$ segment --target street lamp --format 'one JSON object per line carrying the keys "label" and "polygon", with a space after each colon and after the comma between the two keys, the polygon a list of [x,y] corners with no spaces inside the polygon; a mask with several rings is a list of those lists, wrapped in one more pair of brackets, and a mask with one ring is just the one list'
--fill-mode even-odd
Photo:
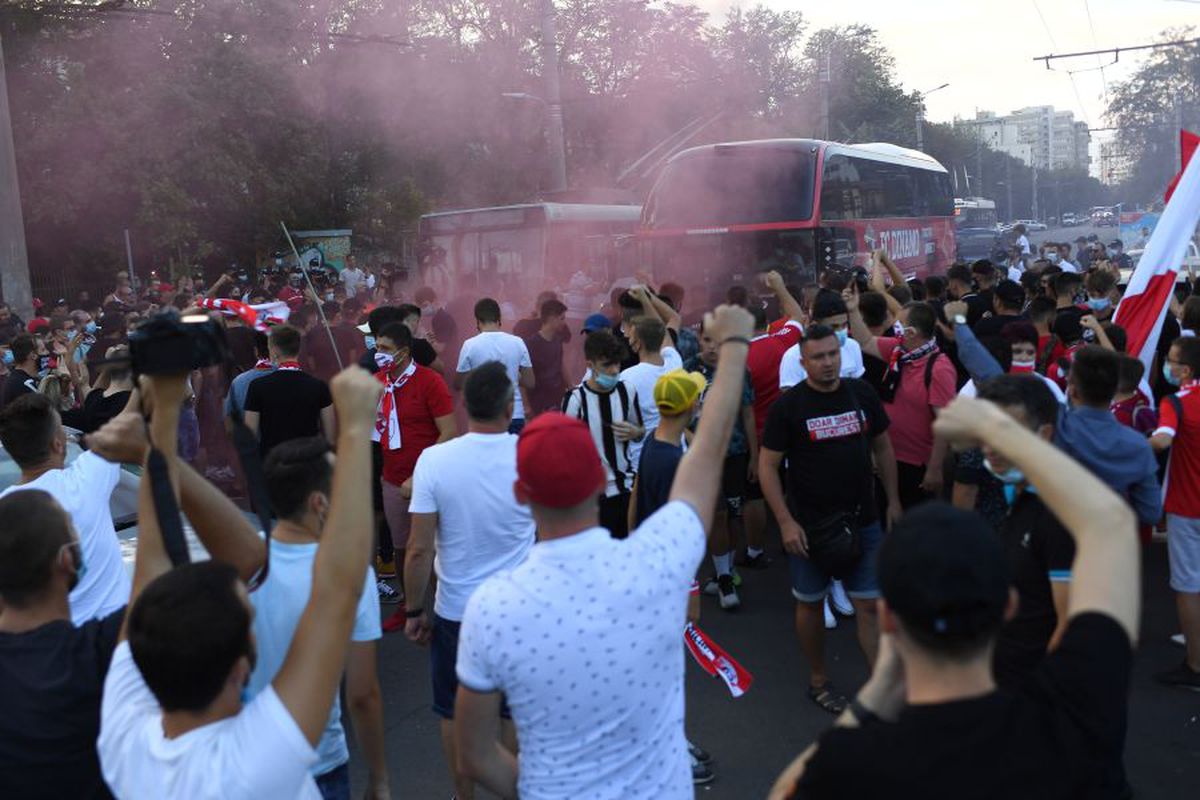
{"label": "street lamp", "polygon": [[939,86],[918,95],[918,105],[915,116],[916,128],[916,142],[918,151],[923,151],[924,146],[923,133],[923,102],[924,98],[933,93],[949,86],[949,83],[944,83]]}

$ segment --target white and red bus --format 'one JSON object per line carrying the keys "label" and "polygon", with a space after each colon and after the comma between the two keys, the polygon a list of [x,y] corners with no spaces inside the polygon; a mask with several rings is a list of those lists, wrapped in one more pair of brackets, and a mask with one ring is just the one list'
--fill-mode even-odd
{"label": "white and red bus", "polygon": [[722,300],[731,284],[750,285],[756,273],[778,269],[788,282],[806,286],[816,281],[819,272],[831,266],[866,266],[873,249],[884,248],[906,276],[922,277],[944,271],[955,258],[955,212],[953,190],[947,171],[927,154],[889,144],[846,145],[815,140],[783,139],[707,145],[682,151],[668,162],[645,203],[633,259],[659,282],[673,281],[682,285],[690,297],[706,299],[701,306]]}

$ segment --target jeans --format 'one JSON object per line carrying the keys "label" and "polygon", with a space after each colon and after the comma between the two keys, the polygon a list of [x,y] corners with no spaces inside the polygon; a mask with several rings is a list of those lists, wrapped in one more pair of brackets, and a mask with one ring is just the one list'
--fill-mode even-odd
{"label": "jeans", "polygon": [[314,778],[323,800],[350,800],[351,794],[351,787],[348,763],[345,763],[333,769]]}

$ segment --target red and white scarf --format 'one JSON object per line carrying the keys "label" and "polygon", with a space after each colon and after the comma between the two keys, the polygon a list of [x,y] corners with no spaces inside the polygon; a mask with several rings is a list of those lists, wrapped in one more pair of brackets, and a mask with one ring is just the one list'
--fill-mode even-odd
{"label": "red and white scarf", "polygon": [[291,310],[286,302],[278,301],[264,304],[250,305],[229,298],[201,298],[196,302],[199,307],[218,311],[227,316],[240,318],[244,323],[261,332],[267,332],[270,325],[285,324],[289,318]]}
{"label": "red and white scarf", "polygon": [[416,363],[410,359],[408,366],[394,379],[388,377],[390,372],[381,372],[376,374],[376,378],[384,384],[384,390],[380,402],[375,429],[371,440],[383,443],[386,450],[396,450],[402,448],[401,437],[397,408],[396,392],[404,386],[416,371]]}
{"label": "red and white scarf", "polygon": [[278,371],[302,371],[301,365],[296,361],[281,361],[277,366]]}
{"label": "red and white scarf", "polygon": [[705,633],[689,621],[684,630],[685,643],[688,650],[701,668],[711,676],[718,676],[725,682],[733,697],[740,697],[749,689],[753,681],[753,676]]}
{"label": "red and white scarf", "polygon": [[253,369],[256,371],[265,371],[274,369],[275,367],[274,363],[268,359],[258,359],[255,364]]}

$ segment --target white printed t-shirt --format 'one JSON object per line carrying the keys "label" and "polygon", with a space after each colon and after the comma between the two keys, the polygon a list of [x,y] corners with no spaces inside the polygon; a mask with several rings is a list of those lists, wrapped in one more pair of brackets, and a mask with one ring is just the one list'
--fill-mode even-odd
{"label": "white printed t-shirt", "polygon": [[97,746],[103,776],[116,798],[187,798],[191,800],[262,800],[266,798],[298,798],[302,800],[322,800],[310,771],[318,756],[272,687],[268,687],[235,716],[209,724],[170,740],[162,732],[162,712],[134,662],[128,642],[122,642],[116,649],[104,684],[99,735]]}
{"label": "white printed t-shirt", "polygon": [[484,331],[465,341],[461,348],[456,372],[464,374],[489,361],[497,361],[504,365],[509,378],[514,388],[514,406],[513,419],[524,419],[523,403],[519,386],[519,368],[532,368],[532,363],[527,346],[523,340],[515,335],[500,331]]}
{"label": "white printed t-shirt", "polygon": [[122,560],[119,541],[112,522],[110,499],[120,477],[120,466],[105,460],[90,452],[84,452],[64,469],[50,470],[29,483],[12,486],[0,493],[0,498],[16,491],[35,489],[47,492],[61,505],[70,517],[80,539],[83,561],[86,566],[86,573],[69,596],[72,623],[77,626],[94,618],[102,618],[128,604],[131,591],[131,582]]}
{"label": "white printed t-shirt", "polygon": [[519,749],[518,794],[525,800],[627,800],[631,798],[681,800],[695,796],[684,730],[684,630],[689,587],[705,552],[705,531],[692,507],[675,500],[654,513],[625,540],[615,540],[600,526],[568,537],[535,543],[525,563],[487,579],[470,598],[460,633],[457,672],[460,683],[477,693],[504,692],[517,730]]}
{"label": "white printed t-shirt", "polygon": [[[664,363],[660,366],[644,362],[632,366],[620,372],[620,380],[635,391],[638,399],[647,436],[656,428],[660,417],[654,398],[654,386],[661,375],[682,368],[682,358],[676,349],[666,345],[660,352]],[[633,464],[638,464],[643,440],[631,442],[630,455]]]}
{"label": "white printed t-shirt", "polygon": [[[807,374],[801,362],[800,344],[795,344],[785,351],[780,362],[779,381],[780,389],[785,390],[806,380]],[[841,365],[840,378],[861,378],[866,371],[862,356],[861,347],[853,338],[847,337],[846,341],[841,347]]]}
{"label": "white printed t-shirt", "polygon": [[[250,697],[256,697],[268,687],[283,665],[299,622],[310,599],[314,566],[318,543],[287,543],[272,539],[270,543],[270,566],[267,579],[249,598],[256,611],[253,625],[257,646],[257,661],[247,688]],[[312,769],[312,774],[319,776],[349,762],[349,754],[344,731],[339,695],[335,692],[330,715],[317,748],[318,758]],[[374,570],[368,567],[350,638],[351,643],[379,640],[382,636],[379,605]]]}
{"label": "white printed t-shirt", "polygon": [[438,578],[435,601],[435,613],[444,619],[461,622],[470,596],[483,581],[496,572],[514,568],[525,560],[534,541],[535,525],[528,508],[517,503],[512,489],[517,479],[516,458],[517,435],[505,434],[470,433],[425,449],[416,464],[409,513],[437,513],[438,519],[434,567]]}

